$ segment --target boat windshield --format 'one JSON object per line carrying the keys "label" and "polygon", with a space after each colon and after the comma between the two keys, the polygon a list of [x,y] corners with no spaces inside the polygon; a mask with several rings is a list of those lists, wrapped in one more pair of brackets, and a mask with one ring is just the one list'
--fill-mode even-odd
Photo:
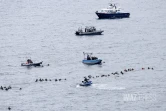
{"label": "boat windshield", "polygon": [[104,13],[116,13],[118,11],[114,9],[102,9],[101,12]]}
{"label": "boat windshield", "polygon": [[82,29],[80,28],[77,30],[80,32],[82,32]]}

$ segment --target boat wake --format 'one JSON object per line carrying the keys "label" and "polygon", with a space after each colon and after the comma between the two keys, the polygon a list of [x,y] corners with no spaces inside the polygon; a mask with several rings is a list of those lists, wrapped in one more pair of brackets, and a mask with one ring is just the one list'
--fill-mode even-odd
{"label": "boat wake", "polygon": [[[104,90],[125,90],[127,88],[120,86],[112,86],[108,84],[92,84],[91,86],[87,86],[95,89]],[[76,88],[81,88],[82,86],[81,87],[79,83],[78,85],[77,83]]]}
{"label": "boat wake", "polygon": [[115,86],[111,86],[107,84],[92,84],[92,87],[96,89],[105,90],[122,90],[127,89],[125,87]]}

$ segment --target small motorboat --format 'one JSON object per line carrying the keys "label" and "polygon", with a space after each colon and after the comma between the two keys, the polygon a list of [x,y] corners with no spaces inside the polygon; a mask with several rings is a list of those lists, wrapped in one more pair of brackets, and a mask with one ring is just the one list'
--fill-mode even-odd
{"label": "small motorboat", "polygon": [[77,35],[99,35],[103,34],[101,33],[105,31],[101,30],[95,30],[97,29],[93,26],[89,27],[85,27],[85,31],[81,28],[77,29],[79,30],[74,33]]}
{"label": "small motorboat", "polygon": [[[84,53],[83,51],[84,56],[84,60],[82,60],[82,63],[90,65],[99,64],[101,64],[102,60],[97,58],[98,57],[92,57],[92,53]],[[86,58],[86,56],[87,56],[87,57]]]}
{"label": "small motorboat", "polygon": [[87,81],[89,82],[83,82],[79,85],[82,86],[90,86],[92,83],[92,81]]}
{"label": "small motorboat", "polygon": [[100,18],[98,19],[108,19],[123,18],[129,18],[130,14],[131,13],[125,13],[120,11],[120,8],[116,8],[118,7],[114,4],[115,5],[111,4],[110,4],[108,8],[102,9],[100,10],[102,11],[96,11],[96,15]]}
{"label": "small motorboat", "polygon": [[31,59],[28,59],[26,63],[21,63],[21,66],[41,66],[42,62],[34,63],[33,63]]}

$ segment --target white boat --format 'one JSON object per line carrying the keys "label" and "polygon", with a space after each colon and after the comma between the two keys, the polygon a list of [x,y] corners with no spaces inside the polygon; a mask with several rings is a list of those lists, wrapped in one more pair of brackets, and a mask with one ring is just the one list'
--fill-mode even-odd
{"label": "white boat", "polygon": [[[102,60],[97,58],[98,57],[92,57],[92,53],[84,53],[83,51],[84,56],[84,60],[82,60],[82,63],[90,65],[99,64],[101,64]],[[85,56],[86,56],[86,57],[85,58]]]}
{"label": "white boat", "polygon": [[130,15],[130,13],[125,13],[120,11],[120,8],[119,8],[114,4],[115,5],[111,4],[106,8],[99,10],[101,11],[96,11],[96,15],[100,18],[98,19],[107,19],[108,17],[108,19],[123,18],[128,18]]}
{"label": "white boat", "polygon": [[95,30],[97,29],[93,26],[88,26],[90,27],[85,27],[84,31],[82,28],[77,29],[79,30],[74,33],[77,35],[99,35],[103,34],[101,33],[105,31],[101,30]]}

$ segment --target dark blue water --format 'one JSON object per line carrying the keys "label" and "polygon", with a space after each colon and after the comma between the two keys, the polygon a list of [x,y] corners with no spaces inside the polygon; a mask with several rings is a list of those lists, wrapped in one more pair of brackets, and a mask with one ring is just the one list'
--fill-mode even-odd
{"label": "dark blue water", "polygon": [[[27,0],[0,0],[0,86],[7,86],[11,85],[13,89],[6,91],[0,89],[0,111],[5,111],[10,106],[13,111],[56,111],[83,111],[87,110],[106,111],[114,110],[115,111],[146,111],[165,111],[166,109],[166,95],[166,75],[166,36],[166,17],[165,0],[139,0],[123,0],[113,1],[126,12],[130,12],[130,18],[123,19],[103,20],[99,20],[95,14],[95,11],[107,7],[109,1],[105,0],[96,1],[94,0],[87,1],[77,0],[64,0],[60,1],[54,0],[37,0],[33,1]],[[75,36],[75,31],[80,27],[84,27],[85,26],[94,26],[98,29],[103,29],[104,31],[103,35],[95,36]],[[94,55],[100,58],[105,62],[102,65],[88,66],[81,63],[83,56],[83,52],[93,52]],[[94,84],[90,87],[80,87],[78,84],[82,81],[84,76],[90,75],[95,76],[100,76],[104,74],[110,74],[110,77],[101,77],[93,79],[92,80]],[[34,67],[28,68],[19,66],[29,58],[30,58],[35,62],[43,61],[44,67]],[[66,78],[66,81],[57,82],[53,81],[37,82],[34,81],[39,78],[47,79]],[[110,73],[117,71],[119,72],[129,68],[133,68],[136,70],[129,72],[123,74],[125,75],[113,75]],[[123,97],[128,94],[133,96],[135,94],[137,95],[136,99],[128,100],[128,101]],[[153,67],[155,70],[148,70],[147,67]],[[145,66],[145,70],[140,69]],[[18,89],[22,87],[22,91]],[[50,64],[50,66],[45,65]]]}

